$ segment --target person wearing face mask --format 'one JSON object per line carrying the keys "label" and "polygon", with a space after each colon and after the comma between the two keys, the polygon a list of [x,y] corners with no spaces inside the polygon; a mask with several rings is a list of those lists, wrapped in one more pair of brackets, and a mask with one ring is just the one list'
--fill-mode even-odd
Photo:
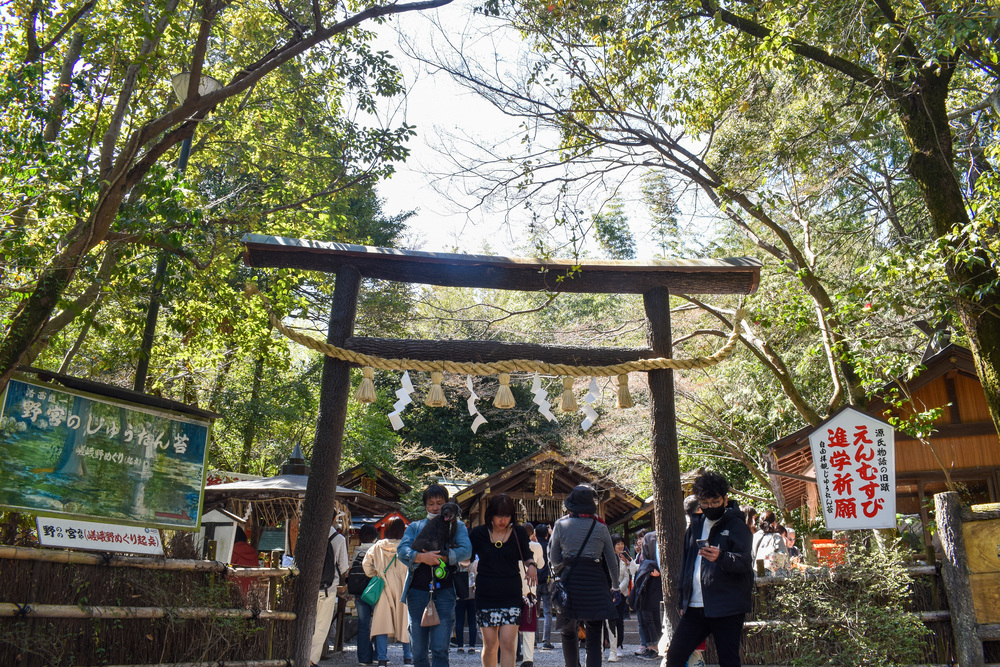
{"label": "person wearing face mask", "polygon": [[695,478],[692,492],[698,498],[703,514],[692,518],[685,535],[681,575],[678,581],[681,618],[667,652],[666,667],[683,667],[694,650],[709,634],[714,637],[721,667],[741,667],[739,651],[745,617],[750,610],[754,578],[752,563],[752,537],[743,513],[735,502],[728,499],[729,485],[724,476],[712,471],[707,471]]}
{"label": "person wearing face mask", "polygon": [[[438,515],[449,498],[448,489],[433,483],[424,491],[423,500],[428,518],[412,522],[406,529],[397,547],[397,558],[409,569],[401,597],[406,604],[410,622],[409,633],[414,667],[448,667],[448,651],[455,618],[456,595],[451,574],[460,562],[470,560],[472,548],[467,527],[458,520],[454,541],[446,550],[416,552],[411,546],[427,522]],[[421,626],[421,620],[425,609],[432,598],[440,620],[439,624],[429,627]],[[433,571],[442,560],[447,567],[447,576],[443,579],[437,579]]]}

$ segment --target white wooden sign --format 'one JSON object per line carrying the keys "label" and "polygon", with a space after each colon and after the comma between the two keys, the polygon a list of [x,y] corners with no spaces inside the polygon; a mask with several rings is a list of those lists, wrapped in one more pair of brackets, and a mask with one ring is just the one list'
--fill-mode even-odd
{"label": "white wooden sign", "polygon": [[896,527],[896,500],[894,430],[889,424],[850,407],[841,410],[810,434],[809,438],[819,491],[819,498],[828,530],[845,530],[891,528]]}
{"label": "white wooden sign", "polygon": [[164,555],[159,529],[129,526],[62,518],[37,517],[36,522],[39,540],[43,546],[112,552],[158,555]]}

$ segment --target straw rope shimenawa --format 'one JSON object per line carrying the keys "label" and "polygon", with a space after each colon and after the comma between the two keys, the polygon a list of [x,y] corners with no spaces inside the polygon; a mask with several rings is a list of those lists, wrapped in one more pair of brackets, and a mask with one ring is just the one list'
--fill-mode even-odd
{"label": "straw rope shimenawa", "polygon": [[266,297],[258,291],[256,285],[250,283],[245,287],[248,295],[257,294],[261,299],[272,325],[291,340],[336,359],[384,370],[409,370],[430,372],[441,371],[456,374],[489,375],[500,373],[526,372],[576,377],[593,376],[603,377],[620,375],[635,371],[646,371],[666,369],[683,370],[706,368],[716,365],[731,355],[738,342],[745,311],[741,306],[735,313],[732,332],[723,346],[712,355],[692,358],[656,358],[636,360],[605,366],[582,366],[548,363],[536,360],[516,359],[488,363],[468,362],[457,362],[445,360],[426,361],[409,359],[389,359],[365,354],[341,348],[298,332],[284,325],[274,313]]}

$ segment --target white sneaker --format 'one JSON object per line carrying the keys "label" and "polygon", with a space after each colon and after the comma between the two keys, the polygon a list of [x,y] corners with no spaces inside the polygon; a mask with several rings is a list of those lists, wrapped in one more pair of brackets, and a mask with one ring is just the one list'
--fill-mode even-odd
{"label": "white sneaker", "polygon": [[608,662],[612,662],[612,663],[621,661],[617,652],[616,647],[611,647],[609,655]]}

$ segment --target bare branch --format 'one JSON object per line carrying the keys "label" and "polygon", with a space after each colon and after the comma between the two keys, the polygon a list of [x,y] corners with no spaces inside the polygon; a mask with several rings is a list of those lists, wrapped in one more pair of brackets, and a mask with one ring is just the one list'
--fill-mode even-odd
{"label": "bare branch", "polygon": [[374,179],[374,174],[366,173],[351,179],[346,182],[316,193],[296,201],[276,206],[263,211],[261,215],[267,215],[278,212],[304,206],[305,204],[318,198],[342,192],[362,183]]}
{"label": "bare branch", "polygon": [[[817,424],[822,421],[819,415],[808,403],[799,391],[787,366],[780,355],[764,340],[758,337],[753,331],[748,322],[744,319],[740,340],[758,359],[765,368],[769,370],[782,387],[782,391],[806,422],[812,424]],[[712,306],[698,299],[685,294],[676,295],[698,306],[718,319],[731,330],[732,324],[731,318],[727,315],[723,309]],[[721,337],[729,335],[719,331]],[[707,330],[706,333],[714,333],[714,330]]]}

